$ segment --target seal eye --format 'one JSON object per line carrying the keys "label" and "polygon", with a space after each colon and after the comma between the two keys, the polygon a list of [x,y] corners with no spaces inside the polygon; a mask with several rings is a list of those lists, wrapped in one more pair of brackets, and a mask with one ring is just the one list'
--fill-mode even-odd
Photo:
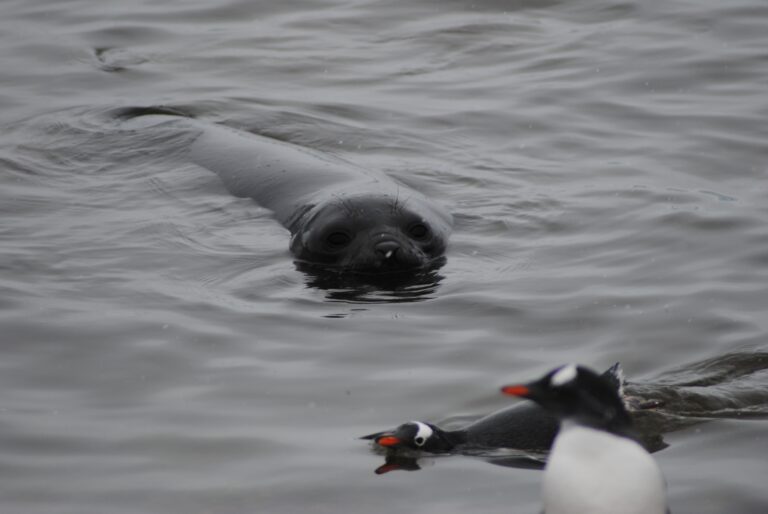
{"label": "seal eye", "polygon": [[415,239],[425,239],[429,234],[429,228],[425,224],[421,223],[413,223],[408,229],[409,235]]}
{"label": "seal eye", "polygon": [[418,436],[414,438],[414,443],[418,446],[422,446],[424,445],[426,441],[425,437],[419,436]]}
{"label": "seal eye", "polygon": [[341,248],[346,246],[350,243],[352,239],[350,235],[344,232],[335,231],[326,236],[326,241],[331,247],[336,248]]}

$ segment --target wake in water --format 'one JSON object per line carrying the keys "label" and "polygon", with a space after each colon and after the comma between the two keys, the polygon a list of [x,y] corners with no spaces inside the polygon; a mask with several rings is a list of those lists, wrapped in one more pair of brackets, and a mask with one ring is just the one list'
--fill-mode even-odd
{"label": "wake in water", "polygon": [[659,403],[658,408],[638,412],[635,421],[642,432],[667,433],[712,419],[743,419],[768,417],[768,352],[734,352],[668,370],[647,381],[627,383],[627,390],[630,395]]}

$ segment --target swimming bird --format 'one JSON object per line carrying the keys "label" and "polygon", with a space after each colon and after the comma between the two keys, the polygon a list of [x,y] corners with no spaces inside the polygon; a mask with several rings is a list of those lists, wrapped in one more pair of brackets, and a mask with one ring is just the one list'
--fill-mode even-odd
{"label": "swimming bird", "polygon": [[[379,432],[364,436],[360,439],[373,440],[377,445],[393,450],[406,449],[434,453],[451,453],[467,450],[484,450],[502,448],[525,450],[549,450],[559,428],[560,421],[556,415],[533,403],[518,403],[485,416],[458,430],[444,430],[434,424],[421,421],[412,421],[402,424],[393,430]],[[604,379],[618,396],[622,393],[622,371],[618,363],[603,373]]]}
{"label": "swimming bird", "polygon": [[665,483],[657,463],[635,438],[630,416],[614,385],[604,378],[587,368],[570,364],[554,369],[538,380],[525,384],[503,386],[502,390],[505,394],[528,398],[562,420],[561,427],[556,437],[545,469],[543,481],[544,514],[663,514],[667,513]]}

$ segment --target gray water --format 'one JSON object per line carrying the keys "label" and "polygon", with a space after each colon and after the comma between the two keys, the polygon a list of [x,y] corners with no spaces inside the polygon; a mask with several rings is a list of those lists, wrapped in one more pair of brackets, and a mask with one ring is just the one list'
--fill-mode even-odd
{"label": "gray water", "polygon": [[[496,394],[500,384],[533,378],[556,365],[574,360],[600,369],[620,360],[630,378],[667,397],[666,449],[655,454],[668,482],[673,513],[768,513],[768,358],[768,5],[763,0],[575,1],[173,0],[2,0],[0,11],[0,512],[17,514],[252,513],[537,513],[540,472],[492,465],[481,457],[454,456],[419,460],[420,471],[373,474],[384,458],[357,437],[407,421],[482,415],[511,401]],[[445,203],[457,223],[439,283],[407,296],[383,288],[347,295],[343,285],[318,284],[291,262],[287,231],[256,203],[228,195],[214,174],[179,159],[174,137],[125,130],[113,114],[118,107],[160,105],[334,154],[386,173]]]}

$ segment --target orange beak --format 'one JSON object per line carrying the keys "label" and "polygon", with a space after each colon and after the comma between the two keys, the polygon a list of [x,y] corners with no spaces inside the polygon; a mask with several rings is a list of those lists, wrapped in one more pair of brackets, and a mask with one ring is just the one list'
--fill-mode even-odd
{"label": "orange beak", "polygon": [[376,438],[376,443],[382,446],[386,447],[390,447],[398,445],[402,442],[400,439],[394,436],[383,436],[377,439]]}
{"label": "orange beak", "polygon": [[530,390],[527,386],[523,385],[508,385],[510,386],[505,386],[501,388],[501,392],[504,394],[521,397],[526,397],[530,394]]}

